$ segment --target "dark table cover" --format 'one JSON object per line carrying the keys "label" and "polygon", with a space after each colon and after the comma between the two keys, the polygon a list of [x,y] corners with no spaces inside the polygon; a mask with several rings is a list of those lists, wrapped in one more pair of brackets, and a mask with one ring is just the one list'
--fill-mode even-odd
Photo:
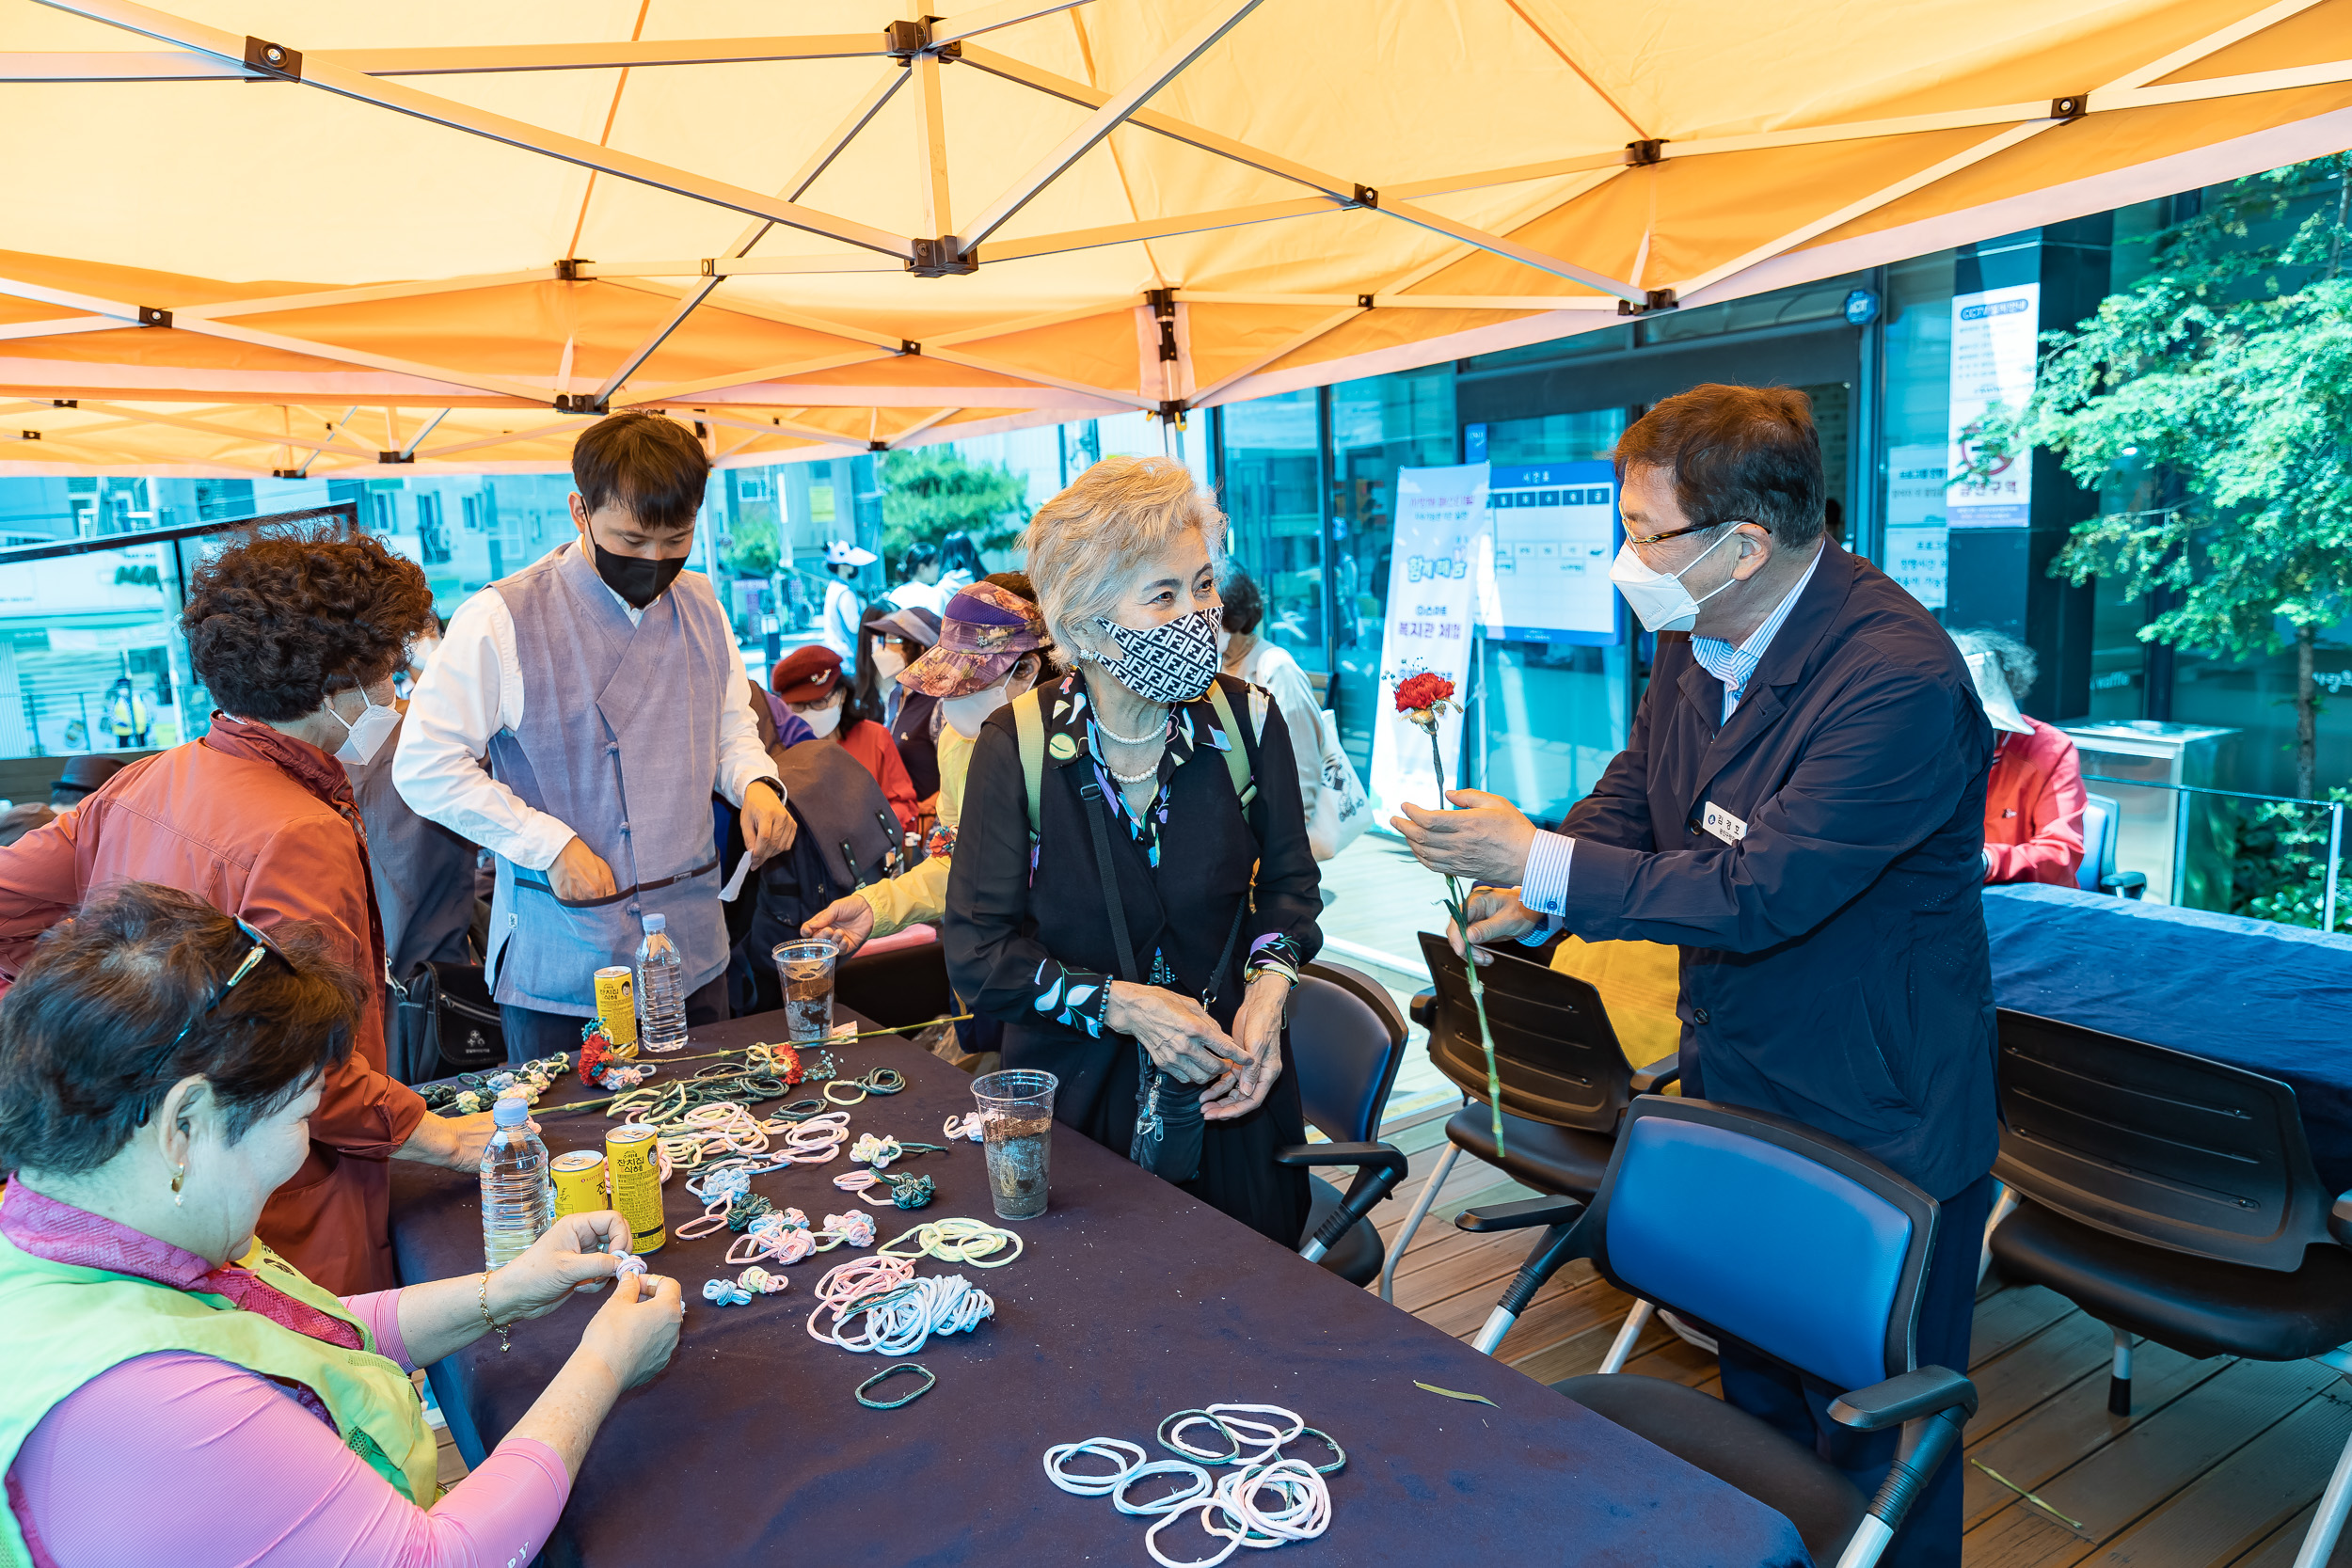
{"label": "dark table cover", "polygon": [[[913,1358],[937,1373],[936,1388],[899,1410],[857,1405],[852,1387],[891,1362],[814,1341],[806,1331],[815,1280],[836,1261],[869,1255],[843,1247],[790,1266],[791,1291],[724,1309],[700,1298],[732,1235],[670,1242],[648,1264],[685,1286],[688,1320],[674,1361],[660,1380],[623,1399],[596,1438],[545,1558],[556,1565],[734,1564],[1148,1563],[1142,1520],[1052,1487],[1040,1465],[1049,1444],[1110,1434],[1146,1446],[1164,1414],[1216,1401],[1293,1408],[1344,1445],[1350,1463],[1330,1480],[1334,1519],[1325,1537],[1281,1549],[1284,1562],[1557,1563],[1739,1568],[1809,1560],[1783,1516],[1525,1377],[1256,1235],[1062,1126],[1054,1132],[1051,1212],[1019,1226],[1027,1250],[1009,1267],[984,1270],[923,1261],[920,1274],[962,1272],[994,1298],[996,1314],[973,1334],[933,1338]],[[515,1329],[511,1354],[490,1335],[432,1369],[433,1385],[462,1452],[473,1464],[518,1419],[573,1349],[596,1296]],[[402,1278],[412,1282],[479,1271],[483,1259],[476,1182],[458,1174],[395,1161],[392,1227]],[[895,1037],[836,1049],[847,1073],[887,1065],[907,1075],[906,1092],[851,1109],[851,1130],[938,1143],[945,1116],[972,1108],[968,1076]],[[992,1216],[978,1145],[894,1166],[934,1175],[940,1196],[916,1214],[865,1202],[884,1242],[924,1219]],[[830,1180],[851,1164],[836,1161],[754,1178],[753,1190],[821,1222],[855,1202]],[[611,1124],[600,1111],[549,1115],[552,1106],[587,1096],[575,1079],[550,1093],[538,1114],[551,1151],[598,1146]],[[732,1046],[782,1033],[779,1014],[696,1031],[696,1048]],[[1160,1538],[1170,1558],[1206,1557],[1216,1544],[1187,1521]],[[676,1178],[665,1194],[671,1226],[700,1212]],[[1487,1396],[1499,1408],[1452,1401],[1415,1387],[1415,1380]]]}
{"label": "dark table cover", "polygon": [[2042,885],[2015,885],[1984,890],[1995,1000],[2001,1006],[2227,1062],[2285,1081],[2295,1086],[2317,1172],[2334,1192],[2352,1189],[2352,938],[2240,917]]}

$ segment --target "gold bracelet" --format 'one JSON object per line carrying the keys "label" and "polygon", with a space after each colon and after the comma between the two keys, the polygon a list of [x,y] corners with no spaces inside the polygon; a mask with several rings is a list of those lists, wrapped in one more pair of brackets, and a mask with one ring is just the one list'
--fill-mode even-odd
{"label": "gold bracelet", "polygon": [[487,1285],[490,1275],[486,1270],[481,1276],[478,1286],[478,1301],[482,1317],[488,1327],[498,1332],[501,1341],[501,1354],[512,1350],[508,1333],[512,1323],[500,1323],[493,1317],[487,1306]]}

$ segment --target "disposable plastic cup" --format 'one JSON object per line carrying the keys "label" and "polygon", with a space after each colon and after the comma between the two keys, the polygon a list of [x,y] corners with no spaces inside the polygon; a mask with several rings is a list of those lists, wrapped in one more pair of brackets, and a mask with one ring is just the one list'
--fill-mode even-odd
{"label": "disposable plastic cup", "polygon": [[1012,1069],[984,1075],[974,1080],[973,1088],[983,1129],[983,1145],[993,1212],[1000,1219],[1022,1220],[1043,1215],[1048,1206],[1050,1139],[1057,1078],[1048,1071]]}
{"label": "disposable plastic cup", "polygon": [[804,939],[776,944],[771,952],[782,984],[789,1041],[796,1045],[825,1041],[832,1033],[835,962],[839,950],[834,942],[820,939]]}

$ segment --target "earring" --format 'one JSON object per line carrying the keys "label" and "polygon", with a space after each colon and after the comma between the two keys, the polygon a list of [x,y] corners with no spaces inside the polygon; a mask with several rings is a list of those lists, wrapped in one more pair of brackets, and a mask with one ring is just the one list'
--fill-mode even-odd
{"label": "earring", "polygon": [[176,1170],[171,1181],[170,1186],[175,1206],[183,1206],[183,1187],[187,1168],[183,1163]]}

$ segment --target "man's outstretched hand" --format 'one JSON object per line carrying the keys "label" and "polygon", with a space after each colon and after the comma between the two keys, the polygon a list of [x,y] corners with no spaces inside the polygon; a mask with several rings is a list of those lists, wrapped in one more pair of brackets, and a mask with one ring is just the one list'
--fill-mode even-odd
{"label": "man's outstretched hand", "polygon": [[1481,791],[1465,789],[1449,792],[1446,800],[1460,809],[1449,812],[1427,811],[1408,803],[1401,804],[1403,815],[1391,824],[1405,837],[1421,864],[1431,870],[1501,887],[1516,886],[1523,879],[1527,857],[1535,838],[1535,826],[1506,799]]}

